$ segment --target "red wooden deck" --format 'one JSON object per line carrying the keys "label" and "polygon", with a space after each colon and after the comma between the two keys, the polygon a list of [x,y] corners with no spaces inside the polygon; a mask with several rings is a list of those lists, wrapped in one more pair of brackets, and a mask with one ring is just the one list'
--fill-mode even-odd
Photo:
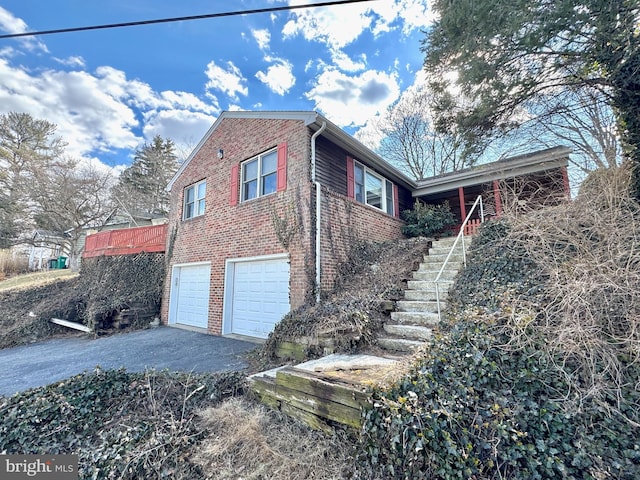
{"label": "red wooden deck", "polygon": [[165,252],[166,240],[168,224],[141,227],[106,231],[87,236],[84,251],[82,255],[83,258],[90,258],[104,255],[108,256],[137,254],[143,252],[152,253]]}

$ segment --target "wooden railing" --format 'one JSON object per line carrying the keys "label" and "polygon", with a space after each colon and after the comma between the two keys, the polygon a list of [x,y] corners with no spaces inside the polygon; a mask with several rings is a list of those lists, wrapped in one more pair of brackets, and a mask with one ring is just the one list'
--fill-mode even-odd
{"label": "wooden railing", "polygon": [[82,255],[83,258],[90,258],[98,256],[129,255],[144,252],[151,253],[164,252],[166,246],[167,224],[106,231],[87,236],[84,251]]}

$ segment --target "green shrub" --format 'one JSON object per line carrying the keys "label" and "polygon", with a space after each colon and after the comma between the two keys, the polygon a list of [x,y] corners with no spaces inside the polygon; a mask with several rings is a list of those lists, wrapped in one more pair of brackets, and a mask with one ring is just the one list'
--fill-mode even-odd
{"label": "green shrub", "polygon": [[429,236],[433,236],[443,233],[449,227],[456,223],[456,219],[447,202],[437,206],[426,204],[417,199],[412,210],[404,210],[401,217],[405,220],[406,224],[402,226],[402,232],[406,237]]}

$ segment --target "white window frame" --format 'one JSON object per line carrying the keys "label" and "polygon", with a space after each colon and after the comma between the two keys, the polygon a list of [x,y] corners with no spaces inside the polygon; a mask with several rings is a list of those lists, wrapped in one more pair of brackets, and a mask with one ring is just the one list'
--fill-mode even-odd
{"label": "white window frame", "polygon": [[[187,220],[193,218],[204,215],[206,205],[205,201],[206,195],[206,179],[189,186],[184,189],[183,202],[183,220]],[[193,190],[193,201],[189,202],[189,190]],[[189,205],[192,205],[191,213],[189,216]],[[200,186],[204,186],[204,190],[202,193]]]}
{"label": "white window frame", "polygon": [[[275,148],[258,155],[240,164],[240,201],[244,202],[256,199],[265,196],[273,194],[277,192],[277,185],[278,165],[277,148]],[[254,197],[247,198],[245,184],[249,182],[245,179],[246,166],[254,162],[257,162],[257,178],[248,181],[256,181],[256,196]],[[263,172],[263,159],[265,157],[275,153],[275,167],[273,171],[267,172]],[[264,180],[268,175],[273,175],[275,179],[274,190],[265,193],[264,189]]]}
{"label": "white window frame", "polygon": [[[395,204],[393,182],[390,181],[364,165],[358,162],[354,161],[354,198],[359,202],[380,210],[390,215],[394,216]],[[375,178],[381,182],[381,186],[382,194],[380,200],[381,207],[369,203],[367,196],[367,174]],[[357,170],[359,167],[363,173],[362,180],[363,182],[361,195],[358,195],[358,175]]]}

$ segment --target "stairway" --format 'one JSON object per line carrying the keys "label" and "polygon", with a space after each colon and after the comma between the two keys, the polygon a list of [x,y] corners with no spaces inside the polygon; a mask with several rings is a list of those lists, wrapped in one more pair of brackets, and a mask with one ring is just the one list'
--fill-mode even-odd
{"label": "stairway", "polygon": [[[378,338],[378,345],[384,349],[396,352],[411,352],[420,346],[431,337],[433,329],[439,322],[434,281],[455,241],[454,237],[434,241],[418,270],[413,272],[413,280],[408,281],[408,287],[404,293],[404,300],[396,302],[397,311],[392,312],[390,319],[384,325],[384,336]],[[460,240],[440,278],[439,293],[441,310],[446,310],[446,299],[454,278],[462,266],[463,262],[462,245]],[[469,246],[471,238],[465,237],[465,248]]]}

